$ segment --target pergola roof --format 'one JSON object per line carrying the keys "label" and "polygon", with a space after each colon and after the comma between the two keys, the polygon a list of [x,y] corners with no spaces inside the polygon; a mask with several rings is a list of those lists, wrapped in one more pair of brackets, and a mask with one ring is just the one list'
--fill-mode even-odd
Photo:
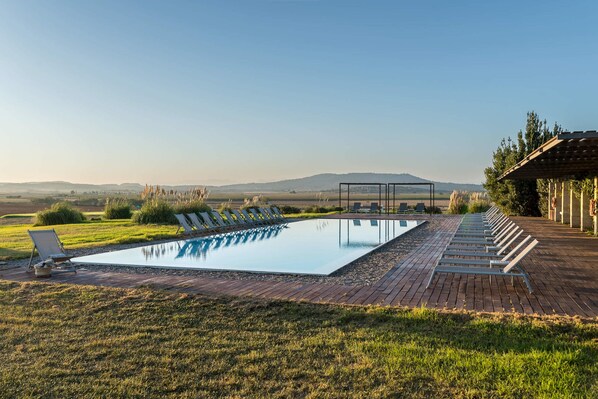
{"label": "pergola roof", "polygon": [[576,131],[574,132],[566,132],[559,134],[548,141],[528,155],[520,162],[506,171],[499,179],[523,179],[556,178],[582,176],[598,176],[598,131]]}

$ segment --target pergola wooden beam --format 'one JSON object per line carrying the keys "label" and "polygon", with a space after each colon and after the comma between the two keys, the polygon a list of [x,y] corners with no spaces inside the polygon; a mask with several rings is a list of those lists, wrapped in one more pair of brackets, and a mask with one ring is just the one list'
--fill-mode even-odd
{"label": "pergola wooden beam", "polygon": [[[517,180],[534,179],[561,179],[562,183],[549,184],[549,199],[554,198],[557,203],[555,209],[549,208],[549,217],[553,220],[568,223],[573,227],[577,227],[577,217],[581,220],[581,228],[584,229],[584,199],[580,203],[573,197],[571,188],[559,190],[559,184],[569,185],[565,180],[589,177],[594,177],[594,201],[598,201],[598,131],[577,131],[562,133],[549,140],[535,150],[514,166],[509,169],[500,177],[498,181],[509,179]],[[593,216],[594,234],[598,236],[598,215]],[[580,214],[570,212],[573,210],[577,211],[579,206]],[[569,191],[569,197],[567,198],[565,191]],[[571,202],[568,209],[566,203]]]}
{"label": "pergola wooden beam", "polygon": [[499,179],[527,179],[550,178],[572,178],[580,176],[598,176],[598,131],[591,131],[581,132],[575,131],[562,133],[554,137],[528,155],[516,165],[507,170]]}

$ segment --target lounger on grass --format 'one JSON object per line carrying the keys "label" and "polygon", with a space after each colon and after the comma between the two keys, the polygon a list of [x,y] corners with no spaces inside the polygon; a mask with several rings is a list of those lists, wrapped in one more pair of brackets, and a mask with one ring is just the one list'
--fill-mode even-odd
{"label": "lounger on grass", "polygon": [[378,213],[380,210],[379,204],[376,202],[372,202],[371,204],[370,202],[370,207],[369,212],[372,213]]}
{"label": "lounger on grass", "polygon": [[200,212],[200,215],[204,222],[208,227],[209,229],[214,230],[225,230],[229,227],[227,226],[221,226],[220,223],[212,219],[212,217],[206,212]]}
{"label": "lounger on grass", "polygon": [[286,220],[286,218],[279,208],[274,206],[272,209],[277,216],[284,220]]}
{"label": "lounger on grass", "polygon": [[43,263],[49,261],[53,263],[53,270],[68,272],[76,272],[70,260],[73,257],[66,254],[62,243],[56,233],[54,229],[48,229],[46,230],[28,230],[28,233],[34,245],[28,266],[30,270],[36,249]]}
{"label": "lounger on grass", "polygon": [[208,230],[204,225],[203,223],[195,213],[189,213],[191,214],[187,214],[187,216],[197,231],[200,232],[208,231]]}
{"label": "lounger on grass", "polygon": [[250,208],[249,211],[254,217],[257,220],[265,224],[270,224],[275,223],[275,222],[267,218],[267,217],[257,210],[253,208]]}
{"label": "lounger on grass", "polygon": [[[428,289],[437,273],[458,274],[489,275],[490,276],[519,277],[523,278],[526,285],[530,293],[533,291],[529,280],[529,276],[521,266],[519,266],[520,261],[538,244],[538,240],[533,240],[528,246],[513,259],[502,269],[491,267],[473,267],[465,266],[437,265],[434,269],[426,287]],[[516,267],[519,271],[513,271]]]}
{"label": "lounger on grass", "polygon": [[259,212],[263,215],[264,219],[271,221],[273,223],[278,223],[281,221],[275,216],[274,216],[268,208],[259,208]]}
{"label": "lounger on grass", "polygon": [[246,209],[241,209],[240,211],[241,213],[249,223],[251,223],[255,225],[263,225],[266,223],[257,218],[255,218],[250,215]]}
{"label": "lounger on grass", "polygon": [[241,213],[239,210],[233,210],[232,213],[236,216],[237,220],[244,224],[248,226],[254,226],[255,224],[253,220],[249,216],[249,218]]}
{"label": "lounger on grass", "polygon": [[227,220],[231,225],[235,225],[242,226],[246,224],[239,220],[234,218],[229,211],[225,209],[224,211],[223,209],[223,213],[227,219]]}
{"label": "lounger on grass", "polygon": [[400,214],[404,214],[408,212],[408,204],[405,202],[403,202],[399,204],[399,208],[397,209],[397,213]]}
{"label": "lounger on grass", "polygon": [[415,213],[425,213],[425,204],[423,203],[417,203],[415,209]]}
{"label": "lounger on grass", "polygon": [[175,214],[175,216],[179,223],[179,227],[176,232],[177,233],[179,232],[182,227],[183,230],[183,234],[191,234],[195,231],[193,231],[193,227],[189,224],[189,222],[183,214]]}
{"label": "lounger on grass", "polygon": [[231,222],[226,222],[222,217],[219,212],[216,211],[212,211],[211,213],[216,221],[217,222],[224,228],[229,228],[227,229],[234,228],[235,228],[235,225]]}

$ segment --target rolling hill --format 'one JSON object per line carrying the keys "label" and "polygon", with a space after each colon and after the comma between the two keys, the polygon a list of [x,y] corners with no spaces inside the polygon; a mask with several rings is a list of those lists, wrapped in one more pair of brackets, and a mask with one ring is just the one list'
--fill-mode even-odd
{"label": "rolling hill", "polygon": [[[467,184],[447,182],[434,182],[408,174],[368,173],[359,173],[337,174],[327,173],[296,179],[290,179],[264,183],[254,183],[234,184],[218,186],[208,186],[209,190],[215,192],[238,192],[255,193],[278,192],[300,192],[337,191],[339,182],[354,183],[434,183],[436,192],[450,192],[454,190],[471,191],[483,191],[483,186],[476,184]],[[19,193],[35,193],[39,194],[66,193],[73,191],[80,193],[88,192],[111,193],[134,193],[141,192],[145,186],[137,183],[107,184],[96,185],[92,184],[81,184],[59,181],[50,182],[0,183],[0,193],[8,194]],[[427,187],[410,186],[396,192],[408,192],[427,191]],[[164,185],[166,189],[185,190],[198,185],[186,185],[168,186]]]}

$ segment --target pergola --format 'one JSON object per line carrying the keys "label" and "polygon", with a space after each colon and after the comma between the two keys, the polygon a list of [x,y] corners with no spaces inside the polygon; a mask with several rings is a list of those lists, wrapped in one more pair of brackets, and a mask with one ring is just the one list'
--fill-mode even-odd
{"label": "pergola", "polygon": [[389,201],[390,203],[390,188],[392,185],[392,208],[395,209],[396,190],[396,186],[429,186],[429,204],[430,214],[434,213],[435,203],[435,187],[434,183],[388,183]]}
{"label": "pergola", "polygon": [[583,176],[598,176],[598,131],[593,131],[577,132],[565,132],[557,135],[532,152],[516,165],[507,170],[499,179],[523,179],[556,178]]}
{"label": "pergola", "polygon": [[[550,179],[557,179],[561,181],[549,185],[549,198],[554,198],[549,203],[550,219],[564,223],[569,223],[573,227],[580,227],[577,219],[578,215],[581,221],[581,228],[584,229],[584,199],[582,195],[581,202],[574,196],[567,180],[594,177],[594,201],[598,200],[598,131],[575,131],[561,133],[546,142],[500,176],[499,180],[510,179],[514,180],[537,179],[543,178]],[[594,233],[598,236],[598,217],[593,215]],[[579,206],[575,208],[575,201]]]}
{"label": "pergola", "polygon": [[379,199],[378,206],[378,213],[381,214],[382,210],[382,188],[384,187],[385,191],[384,196],[385,203],[386,213],[388,213],[388,185],[384,183],[350,183],[341,182],[339,185],[339,207],[342,206],[342,198],[341,194],[343,185],[347,187],[347,195],[346,199],[347,203],[347,209],[349,209],[350,197],[350,186],[377,186],[378,188]]}

